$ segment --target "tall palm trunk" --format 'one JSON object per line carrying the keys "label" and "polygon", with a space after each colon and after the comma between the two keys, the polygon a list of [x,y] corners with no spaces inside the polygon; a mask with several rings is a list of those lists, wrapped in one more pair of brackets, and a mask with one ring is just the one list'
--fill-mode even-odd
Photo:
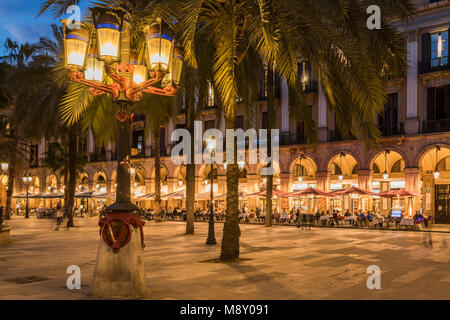
{"label": "tall palm trunk", "polygon": [[[193,138],[191,139],[191,143],[189,147],[192,157],[190,163],[187,164],[186,169],[186,234],[194,234],[195,227],[194,223],[195,213],[195,172],[196,166],[194,162],[195,147]],[[195,119],[195,101],[194,97],[192,93],[193,89],[186,93],[186,100],[187,104],[186,108],[185,117],[188,129],[191,137],[194,137],[195,133],[194,127]]]}
{"label": "tall palm trunk", "polygon": [[16,160],[18,144],[18,139],[16,135],[14,135],[13,140],[13,141],[10,152],[8,172],[8,188],[7,193],[6,206],[4,215],[4,219],[6,220],[10,220],[11,201],[14,189],[14,181],[16,173]]}
{"label": "tall palm trunk", "polygon": [[[220,260],[225,261],[229,261],[238,260],[240,252],[239,245],[239,239],[241,234],[239,224],[239,217],[238,213],[239,197],[238,193],[239,187],[239,170],[236,161],[236,148],[234,148],[235,152],[234,157],[234,163],[227,166],[227,210],[226,208],[227,214],[224,226]],[[235,129],[235,119],[234,112],[232,116],[226,115],[226,129]],[[230,141],[228,138],[226,144],[232,143],[236,146],[235,140]]]}
{"label": "tall palm trunk", "polygon": [[[272,138],[271,131],[274,127],[274,78],[273,61],[268,63],[267,82],[267,112],[268,125],[267,127],[268,131],[267,138],[268,136],[267,142],[268,156],[272,158]],[[273,206],[272,202],[273,196],[273,175],[267,176],[266,205],[266,212],[265,227],[272,227]]]}
{"label": "tall palm trunk", "polygon": [[77,149],[77,135],[76,128],[71,128],[69,136],[69,169],[68,192],[68,200],[66,208],[68,221],[67,222],[67,227],[74,227],[73,214],[73,209],[75,197],[76,183],[77,174],[76,170],[76,166],[77,156],[76,157]]}
{"label": "tall palm trunk", "polygon": [[161,150],[160,149],[161,145],[160,136],[160,127],[154,129],[154,133],[153,137],[155,154],[155,206],[156,204],[155,212],[156,222],[162,222],[161,209],[161,161],[160,154]]}

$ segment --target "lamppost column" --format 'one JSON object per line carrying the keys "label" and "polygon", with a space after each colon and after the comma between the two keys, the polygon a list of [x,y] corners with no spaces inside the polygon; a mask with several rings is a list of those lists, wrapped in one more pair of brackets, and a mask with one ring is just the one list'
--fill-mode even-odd
{"label": "lamppost column", "polygon": [[214,199],[214,164],[213,160],[215,155],[213,150],[211,153],[211,159],[210,180],[210,214],[209,223],[208,238],[206,244],[209,245],[213,245],[217,244],[215,237],[214,216],[214,207],[213,203]]}
{"label": "lamppost column", "polygon": [[27,181],[26,186],[26,213],[25,218],[28,219],[29,219],[29,184]]}

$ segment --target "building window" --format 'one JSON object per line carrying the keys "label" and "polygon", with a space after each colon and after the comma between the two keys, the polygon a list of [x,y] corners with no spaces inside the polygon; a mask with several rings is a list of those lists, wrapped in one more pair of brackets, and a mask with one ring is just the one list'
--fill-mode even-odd
{"label": "building window", "polygon": [[308,173],[306,169],[303,165],[297,164],[294,169],[294,177],[303,177],[308,176]]}
{"label": "building window", "polygon": [[216,121],[214,120],[206,120],[208,121],[204,121],[204,131],[206,131],[210,129],[214,129],[216,126]]}
{"label": "building window", "polygon": [[133,149],[136,149],[138,155],[144,155],[145,153],[145,147],[144,134],[144,130],[140,129],[142,130],[137,130],[133,131]]}
{"label": "building window", "polygon": [[431,34],[431,67],[443,66],[448,64],[448,31],[440,32]]}
{"label": "building window", "polygon": [[245,127],[244,116],[236,116],[235,119],[235,129],[240,129],[245,130]]}
{"label": "building window", "polygon": [[211,108],[215,107],[215,95],[213,86],[209,81],[208,84],[208,89],[206,105],[207,108]]}
{"label": "building window", "polygon": [[428,88],[428,96],[427,117],[428,120],[438,120],[450,118],[450,85],[445,86]]}
{"label": "building window", "polygon": [[263,112],[262,115],[261,129],[268,129],[268,114],[267,112]]}
{"label": "building window", "polygon": [[388,100],[385,106],[384,112],[379,117],[379,127],[383,135],[386,136],[394,135],[398,134],[398,93],[388,94]]}

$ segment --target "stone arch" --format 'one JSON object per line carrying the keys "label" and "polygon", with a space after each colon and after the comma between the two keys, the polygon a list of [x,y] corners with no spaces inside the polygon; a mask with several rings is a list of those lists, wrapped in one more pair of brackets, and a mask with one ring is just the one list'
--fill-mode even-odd
{"label": "stone arch", "polygon": [[370,154],[368,159],[369,169],[373,170],[374,159],[375,160],[376,159],[387,150],[392,151],[399,154],[405,162],[405,167],[410,167],[410,162],[406,153],[402,149],[392,146],[387,146],[374,152]]}
{"label": "stone arch", "polygon": [[[450,144],[442,143],[431,143],[428,145],[420,151],[415,160],[414,165],[416,167],[420,168],[423,160],[424,160],[425,156],[429,154],[430,151],[432,151],[438,147],[438,146],[442,149],[450,150]],[[441,158],[441,155],[438,157]]]}
{"label": "stone arch", "polygon": [[[302,165],[307,171],[309,176],[313,176],[315,177],[317,176],[318,166],[317,161],[312,157],[306,154],[305,154],[303,159],[302,161]],[[289,172],[290,176],[293,176],[295,167],[298,164],[300,164],[300,160],[302,156],[299,156],[296,158],[290,163],[289,168]]]}

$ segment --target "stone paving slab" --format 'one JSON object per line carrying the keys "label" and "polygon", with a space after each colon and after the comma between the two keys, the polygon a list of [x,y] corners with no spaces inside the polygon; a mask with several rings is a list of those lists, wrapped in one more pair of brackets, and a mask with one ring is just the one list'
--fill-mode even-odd
{"label": "stone paving slab", "polygon": [[[241,261],[232,263],[216,263],[211,261],[219,257],[223,224],[216,225],[217,246],[206,246],[207,223],[196,223],[196,235],[184,235],[184,222],[151,223],[145,225],[146,247],[144,254],[145,272],[150,293],[147,299],[161,300],[186,299],[293,299],[450,299],[450,234],[346,229],[315,228],[307,230],[281,226],[267,228],[257,225],[241,225]],[[93,299],[89,295],[99,240],[97,218],[76,219],[77,228],[55,230],[55,220],[28,220],[16,217],[12,220],[11,243],[0,247],[0,299]],[[72,292],[66,288],[66,267],[77,264],[82,270],[82,290]],[[378,265],[381,269],[381,290],[368,290],[366,286],[368,275],[366,271],[369,265]]]}

